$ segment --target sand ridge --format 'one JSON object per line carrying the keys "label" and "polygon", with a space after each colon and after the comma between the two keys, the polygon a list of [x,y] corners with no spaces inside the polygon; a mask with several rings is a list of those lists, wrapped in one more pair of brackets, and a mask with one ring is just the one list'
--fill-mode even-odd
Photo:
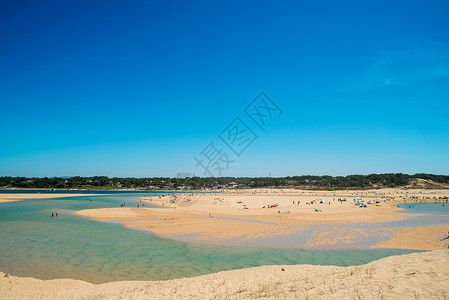
{"label": "sand ridge", "polygon": [[197,277],[163,281],[120,281],[96,285],[74,279],[41,280],[30,278],[21,278],[5,274],[0,272],[0,296],[5,299],[218,299],[260,299],[273,298],[296,299],[449,299],[449,288],[447,284],[449,253],[448,249],[435,251],[388,257],[360,266],[345,267],[302,265],[268,266],[221,272]]}

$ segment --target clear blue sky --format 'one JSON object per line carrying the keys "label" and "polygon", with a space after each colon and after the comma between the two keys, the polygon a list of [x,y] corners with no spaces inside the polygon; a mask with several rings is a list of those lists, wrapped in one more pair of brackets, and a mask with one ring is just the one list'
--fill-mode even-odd
{"label": "clear blue sky", "polygon": [[[2,1],[0,5],[0,175],[17,176],[175,176],[177,172],[203,173],[194,160],[211,141],[234,161],[221,176],[276,176],[315,174],[343,175],[391,172],[449,174],[449,1],[406,1],[60,1]],[[218,136],[238,116],[258,137],[238,158]],[[264,132],[244,113],[244,109],[262,90],[282,109],[283,114],[267,120]]]}

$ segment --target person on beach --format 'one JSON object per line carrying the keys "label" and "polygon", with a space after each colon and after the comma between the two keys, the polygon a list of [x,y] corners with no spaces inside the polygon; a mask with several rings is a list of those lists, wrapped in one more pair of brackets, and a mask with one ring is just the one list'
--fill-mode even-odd
{"label": "person on beach", "polygon": [[[449,239],[449,232],[448,230],[448,235],[439,241],[442,241],[448,239]],[[449,249],[449,244],[448,247]]]}

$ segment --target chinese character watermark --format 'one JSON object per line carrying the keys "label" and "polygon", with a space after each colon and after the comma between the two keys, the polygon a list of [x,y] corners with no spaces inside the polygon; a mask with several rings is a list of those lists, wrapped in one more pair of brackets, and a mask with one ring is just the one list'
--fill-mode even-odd
{"label": "chinese character watermark", "polygon": [[222,150],[222,149],[217,148],[211,141],[199,154],[201,158],[194,157],[196,163],[196,167],[201,167],[205,173],[202,175],[208,176],[215,177],[216,175],[221,176],[223,170],[228,170],[230,163],[234,162],[234,160],[229,160],[227,153]]}
{"label": "chinese character watermark", "polygon": [[264,92],[261,92],[244,110],[247,115],[264,131],[265,131],[266,120],[271,120],[275,117],[280,117],[283,113],[283,112],[276,103],[269,98]]}
{"label": "chinese character watermark", "polygon": [[219,135],[220,139],[239,157],[258,137],[256,133],[239,117],[236,117]]}
{"label": "chinese character watermark", "polygon": [[[248,125],[239,115],[234,119],[218,136],[227,148],[238,157],[256,140],[259,138],[255,130]],[[231,159],[225,149],[217,147],[212,140],[194,159],[196,163],[195,168],[201,168],[203,176],[214,177],[220,177],[224,171],[229,170],[230,164],[236,161]],[[266,125],[273,119],[281,116],[283,112],[279,106],[262,91],[244,110],[247,117],[263,131],[266,131]]]}

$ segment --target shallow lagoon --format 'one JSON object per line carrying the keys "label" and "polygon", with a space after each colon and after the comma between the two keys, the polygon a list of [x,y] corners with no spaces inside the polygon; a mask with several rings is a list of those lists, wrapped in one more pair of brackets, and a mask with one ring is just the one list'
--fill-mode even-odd
{"label": "shallow lagoon", "polygon": [[405,209],[406,212],[423,213],[438,214],[449,215],[449,203],[447,202],[439,202],[419,203],[414,202],[416,203],[411,202],[413,203],[404,203],[398,204],[398,207]]}
{"label": "shallow lagoon", "polygon": [[[415,252],[406,250],[363,249],[353,250],[318,250],[207,246],[174,241],[157,237],[150,232],[129,229],[117,224],[96,221],[74,215],[74,211],[84,209],[106,207],[116,207],[125,202],[127,207],[135,207],[139,202],[138,198],[150,193],[116,193],[112,195],[36,200],[6,203],[0,206],[0,271],[19,276],[29,276],[41,279],[68,278],[80,279],[95,283],[119,280],[162,280],[194,276],[227,270],[273,264],[311,264],[344,266],[364,264],[387,256]],[[51,212],[58,213],[58,217],[51,217]]]}

